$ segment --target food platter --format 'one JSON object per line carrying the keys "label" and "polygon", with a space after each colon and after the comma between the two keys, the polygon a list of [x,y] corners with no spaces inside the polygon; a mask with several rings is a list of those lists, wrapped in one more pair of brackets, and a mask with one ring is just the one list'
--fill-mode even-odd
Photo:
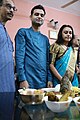
{"label": "food platter", "polygon": [[[21,99],[24,103],[33,105],[42,104],[45,100],[44,101],[45,97],[45,96],[49,97],[48,94],[48,92],[50,96],[53,92],[53,94],[57,95],[61,95],[60,88],[60,84],[57,85],[57,86],[53,88],[49,88],[35,89],[29,89],[31,88],[27,89],[19,89],[18,91]],[[71,95],[72,98],[76,97],[76,93],[79,97],[80,95],[80,94],[77,94],[80,92],[80,88],[74,87],[72,87],[73,91],[74,91]],[[52,93],[50,93],[51,91]]]}

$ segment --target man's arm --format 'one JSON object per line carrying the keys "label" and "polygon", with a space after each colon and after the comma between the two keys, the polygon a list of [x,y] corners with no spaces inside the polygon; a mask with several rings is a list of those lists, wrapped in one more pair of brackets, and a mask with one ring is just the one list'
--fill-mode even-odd
{"label": "man's arm", "polygon": [[24,66],[25,62],[24,64],[25,52],[25,40],[24,33],[23,29],[20,29],[17,33],[15,39],[15,55],[16,67],[19,81],[23,81],[26,80],[25,71]]}

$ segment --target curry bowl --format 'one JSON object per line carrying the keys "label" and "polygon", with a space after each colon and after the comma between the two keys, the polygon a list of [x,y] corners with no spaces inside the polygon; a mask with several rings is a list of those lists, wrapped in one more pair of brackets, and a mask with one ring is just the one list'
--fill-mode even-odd
{"label": "curry bowl", "polygon": [[[50,101],[48,100],[48,96],[46,96],[44,100],[46,105],[52,112],[56,112],[57,113],[66,111],[69,107],[72,100],[72,97],[68,97],[68,100],[66,101],[59,101],[61,102],[57,101],[59,102],[55,101]],[[56,96],[60,99],[62,95],[58,95]]]}
{"label": "curry bowl", "polygon": [[18,91],[21,99],[24,103],[29,104],[38,104],[43,102],[44,94],[45,93],[41,90],[31,89],[19,89]]}

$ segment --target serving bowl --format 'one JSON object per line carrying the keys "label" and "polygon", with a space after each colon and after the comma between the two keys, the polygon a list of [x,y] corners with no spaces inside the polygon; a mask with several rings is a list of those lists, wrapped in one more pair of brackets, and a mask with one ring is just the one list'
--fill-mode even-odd
{"label": "serving bowl", "polygon": [[75,103],[79,111],[80,111],[80,96],[76,97],[72,100],[75,102]]}
{"label": "serving bowl", "polygon": [[25,103],[28,104],[38,104],[43,102],[44,94],[45,93],[41,90],[31,89],[19,89],[18,91],[20,95],[21,100]]}
{"label": "serving bowl", "polygon": [[[58,100],[58,102],[54,101],[50,101],[48,100],[48,96],[46,96],[44,100],[45,100],[46,105],[51,111],[56,112],[62,112],[66,111],[69,107],[72,100],[72,97],[68,97],[68,100],[67,101],[63,101],[59,102]],[[57,95],[57,96],[60,100],[60,97],[63,95]]]}

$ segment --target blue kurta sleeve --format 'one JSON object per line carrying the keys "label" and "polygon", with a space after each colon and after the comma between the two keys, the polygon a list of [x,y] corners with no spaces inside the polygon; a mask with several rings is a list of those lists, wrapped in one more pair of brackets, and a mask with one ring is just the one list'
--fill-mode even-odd
{"label": "blue kurta sleeve", "polygon": [[47,58],[47,62],[48,74],[47,72],[48,77],[47,75],[48,81],[52,81],[52,75],[50,69],[50,55],[49,54],[50,48],[49,39],[48,41],[48,50],[47,48],[48,53],[47,56],[48,54]]}
{"label": "blue kurta sleeve", "polygon": [[25,72],[24,65],[25,51],[25,33],[23,28],[22,28],[20,29],[19,29],[16,35],[15,40],[15,52],[16,66],[17,72],[19,81],[23,81],[26,80]]}

